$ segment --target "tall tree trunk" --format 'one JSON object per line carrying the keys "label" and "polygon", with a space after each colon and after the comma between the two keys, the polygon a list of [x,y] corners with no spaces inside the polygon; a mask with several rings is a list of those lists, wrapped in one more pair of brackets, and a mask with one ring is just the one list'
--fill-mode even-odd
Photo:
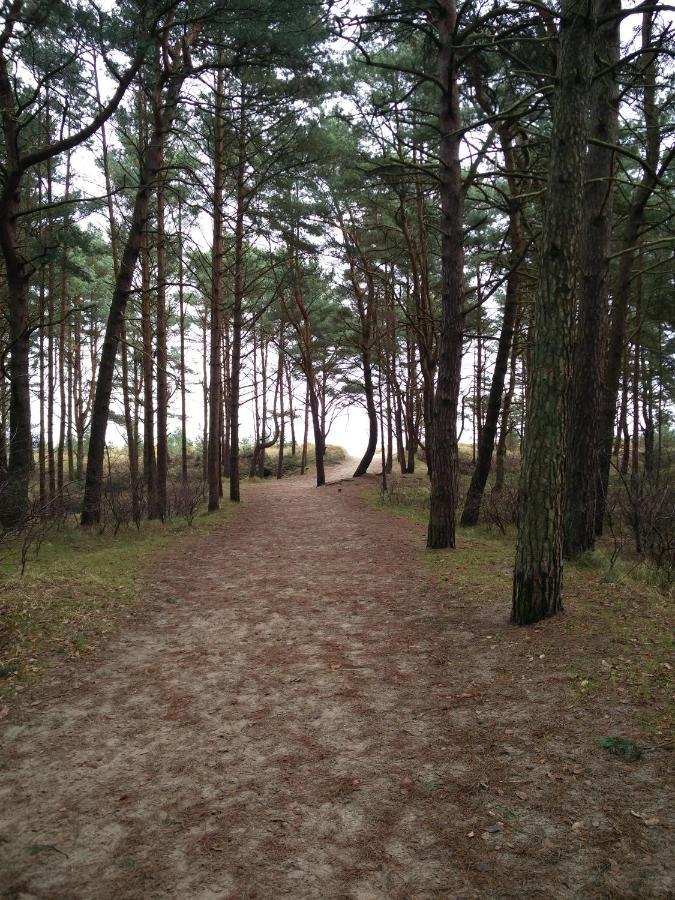
{"label": "tall tree trunk", "polygon": [[220,419],[221,411],[222,373],[220,349],[221,341],[221,321],[223,301],[223,208],[224,182],[224,132],[223,109],[224,105],[223,88],[224,78],[223,69],[219,68],[216,80],[214,120],[214,164],[213,209],[212,270],[211,281],[210,336],[209,429],[208,454],[208,510],[212,511],[219,508],[221,491],[220,444]]}
{"label": "tall tree trunk", "polygon": [[187,447],[186,366],[185,339],[186,324],[184,284],[183,241],[182,218],[182,201],[179,193],[178,200],[178,286],[179,320],[180,360],[180,389],[181,411],[181,479],[183,484],[187,484],[188,478],[188,460]]}
{"label": "tall tree trunk", "polygon": [[560,38],[556,86],[553,102],[553,117],[546,202],[541,247],[540,273],[531,361],[526,438],[521,475],[519,524],[513,587],[512,617],[515,624],[524,625],[557,613],[562,606],[562,502],[567,416],[567,400],[571,362],[577,272],[576,259],[582,213],[584,166],[588,121],[588,102],[592,71],[594,23],[586,0],[562,0]]}
{"label": "tall tree trunk", "polygon": [[279,396],[280,405],[279,412],[280,417],[279,432],[279,443],[277,463],[277,479],[281,479],[283,475],[283,467],[285,444],[285,413],[284,390],[285,350],[284,340],[285,330],[285,323],[283,317],[281,317],[279,329],[278,364],[278,383],[277,388]]}
{"label": "tall tree trunk", "polygon": [[[462,513],[461,522],[462,526],[475,526],[478,522],[481,503],[489,475],[502,402],[505,381],[518,311],[524,276],[524,259],[526,244],[520,199],[521,181],[515,174],[518,168],[512,137],[508,129],[504,128],[500,133],[501,144],[508,175],[509,191],[509,232],[510,254],[503,318],[484,423],[481,434],[476,463]],[[505,436],[504,425],[508,430],[508,409],[506,409],[507,421],[501,426]]]}
{"label": "tall tree trunk", "polygon": [[[41,510],[45,508],[48,503],[46,473],[46,441],[45,418],[46,397],[45,350],[45,329],[40,327],[39,342],[39,433],[38,456],[39,501]],[[39,309],[40,321],[44,322],[46,315],[45,275],[44,267],[42,267],[40,275],[39,300]]]}
{"label": "tall tree trunk", "polygon": [[230,392],[230,501],[240,502],[239,422],[240,400],[241,352],[243,318],[244,268],[244,243],[246,140],[246,92],[243,83],[240,94],[239,135],[236,190],[235,247],[232,325],[232,338]]}
{"label": "tall tree trunk", "polygon": [[646,130],[646,166],[641,180],[633,192],[624,229],[622,244],[614,286],[604,382],[599,421],[595,528],[598,535],[602,534],[608,487],[617,399],[624,351],[626,322],[633,266],[646,206],[663,172],[667,169],[675,154],[675,149],[670,149],[659,166],[660,141],[659,113],[656,101],[656,69],[657,51],[652,45],[655,12],[650,8],[644,11],[642,16],[641,61],[644,118]]}
{"label": "tall tree trunk", "polygon": [[162,109],[153,126],[153,132],[146,148],[128,234],[116,281],[107,322],[101,354],[91,419],[91,429],[82,515],[81,519],[82,525],[90,525],[100,521],[105,441],[113,384],[117,348],[143,236],[147,230],[149,200],[162,164],[163,148],[174,118],[183,78],[175,73],[169,84]]}
{"label": "tall tree trunk", "polygon": [[439,17],[440,52],[438,77],[442,86],[441,109],[439,118],[440,132],[441,252],[441,324],[438,353],[438,372],[431,424],[431,434],[425,435],[430,464],[431,491],[427,547],[432,549],[455,547],[455,512],[458,488],[457,412],[460,384],[462,350],[464,282],[463,263],[463,195],[460,162],[460,129],[461,125],[455,51],[453,47],[456,23],[456,0],[443,0]]}
{"label": "tall tree trunk", "polygon": [[307,383],[304,408],[304,419],[303,440],[301,458],[300,474],[304,475],[307,466],[308,446],[309,420],[309,386]]}
{"label": "tall tree trunk", "polygon": [[[57,493],[59,508],[63,509],[64,473],[64,459],[66,440],[67,410],[66,374],[67,342],[67,295],[69,282],[68,271],[68,246],[64,245],[62,251],[62,264],[60,292],[59,314],[60,318],[58,352],[58,373],[60,414],[59,419],[59,436],[57,448]],[[71,155],[69,151],[67,155],[64,194],[64,199],[68,201],[70,194],[71,170]]]}
{"label": "tall tree trunk", "polygon": [[150,267],[148,234],[146,230],[141,249],[141,323],[143,355],[142,359],[143,379],[143,469],[147,500],[147,514],[149,519],[155,519],[158,514],[157,506],[156,459],[154,417],[154,371],[153,348],[153,322],[150,286]]}
{"label": "tall tree trunk", "polygon": [[581,271],[577,339],[571,389],[571,399],[563,507],[564,523],[564,553],[569,559],[594,547],[598,456],[598,429],[604,373],[608,308],[608,258],[611,240],[615,155],[610,145],[616,145],[618,138],[619,93],[617,79],[617,66],[620,54],[620,22],[621,0],[598,0],[598,18],[605,20],[598,31],[596,49],[596,72],[591,93],[590,120],[590,137],[602,143],[591,143],[587,153],[584,219],[580,258]]}
{"label": "tall tree trunk", "polygon": [[[493,492],[497,493],[503,489],[505,477],[505,469],[507,441],[511,428],[511,408],[515,390],[517,369],[517,346],[514,335],[511,353],[509,381],[502,405],[499,436],[496,449],[495,480]],[[518,330],[518,320],[516,320],[515,329],[516,335]]]}
{"label": "tall tree trunk", "polygon": [[[166,174],[160,174],[157,183],[157,311],[156,315],[157,407],[157,514],[164,521],[168,512],[167,484],[169,460],[168,445],[168,358],[167,339],[168,317],[166,293],[167,284],[166,269],[165,198],[165,188]],[[154,110],[154,116],[160,115],[160,110]]]}

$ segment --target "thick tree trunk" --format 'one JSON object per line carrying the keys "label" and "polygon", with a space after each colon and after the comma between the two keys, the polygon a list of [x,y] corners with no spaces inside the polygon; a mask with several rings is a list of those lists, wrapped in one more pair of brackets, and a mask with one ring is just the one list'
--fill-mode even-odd
{"label": "thick tree trunk", "polygon": [[10,388],[9,409],[9,458],[0,511],[0,521],[5,528],[18,526],[27,517],[29,506],[28,490],[32,461],[32,446],[30,404],[30,374],[29,361],[30,335],[28,327],[28,283],[24,261],[18,249],[16,218],[19,208],[20,172],[9,169],[5,175],[4,187],[0,200],[0,246],[4,255],[9,324],[9,339],[11,347],[9,358]]}
{"label": "thick tree trunk", "polygon": [[456,0],[444,0],[438,26],[440,40],[439,79],[443,87],[439,120],[440,135],[441,247],[441,324],[438,354],[438,375],[434,398],[430,434],[426,433],[426,443],[430,465],[431,491],[427,548],[455,547],[455,510],[457,502],[458,476],[457,415],[462,351],[464,282],[463,271],[463,195],[460,162],[460,115],[455,52],[453,46],[456,18]]}
{"label": "thick tree trunk", "polygon": [[603,144],[590,144],[587,154],[584,219],[580,258],[581,270],[579,308],[577,319],[577,340],[571,389],[571,399],[563,507],[564,523],[564,555],[571,558],[594,548],[598,453],[598,427],[604,375],[608,308],[608,259],[611,238],[615,155],[609,144],[614,145],[618,139],[619,94],[616,69],[620,54],[619,17],[622,0],[599,0],[598,17],[609,20],[599,28],[596,47],[596,74],[591,91],[590,136]]}
{"label": "thick tree trunk", "polygon": [[541,249],[540,273],[530,371],[526,438],[521,472],[519,524],[513,587],[512,621],[523,626],[554,614],[562,608],[562,500],[567,416],[566,411],[571,361],[577,272],[576,259],[582,214],[584,163],[587,135],[589,87],[591,83],[594,23],[585,0],[562,0],[560,42],[556,88],[553,103],[553,119],[546,200]]}

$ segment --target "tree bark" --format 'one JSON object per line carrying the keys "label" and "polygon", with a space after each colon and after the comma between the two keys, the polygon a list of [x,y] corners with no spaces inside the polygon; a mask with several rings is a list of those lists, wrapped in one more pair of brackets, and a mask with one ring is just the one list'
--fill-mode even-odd
{"label": "tree bark", "polygon": [[224,76],[222,67],[217,74],[215,94],[214,129],[214,170],[212,264],[210,322],[210,375],[209,400],[208,481],[208,510],[213,511],[219,508],[221,491],[220,446],[220,428],[222,377],[220,349],[221,341],[221,321],[223,301],[223,208],[224,182],[224,153],[223,90]]}
{"label": "tree bark", "polygon": [[440,131],[441,253],[441,324],[438,354],[438,372],[431,423],[431,434],[425,435],[429,453],[431,486],[427,547],[432,549],[455,547],[455,510],[457,502],[458,478],[457,414],[462,354],[464,281],[463,264],[463,195],[460,162],[460,114],[454,37],[456,22],[456,0],[445,0],[441,6],[438,28],[441,48],[439,59],[439,79],[443,88],[439,121]]}
{"label": "tree bark", "polygon": [[169,82],[163,106],[154,124],[141,169],[140,182],[137,191],[128,234],[116,280],[102,348],[93,406],[82,515],[81,520],[82,525],[91,525],[100,521],[105,441],[113,384],[116,353],[127,304],[131,291],[134,273],[138,260],[143,233],[147,230],[149,199],[162,165],[163,147],[172,125],[184,76],[176,73]]}
{"label": "tree bark", "polygon": [[603,385],[608,313],[608,257],[610,249],[614,184],[615,153],[607,144],[616,145],[618,138],[619,92],[617,80],[617,66],[620,54],[619,16],[622,0],[599,0],[598,17],[606,20],[598,30],[596,49],[596,72],[591,92],[590,119],[590,136],[604,144],[591,143],[588,149],[585,168],[584,217],[580,258],[581,271],[577,337],[571,389],[571,399],[563,507],[564,523],[564,554],[569,559],[594,548],[598,453],[598,428]]}
{"label": "tree bark", "polygon": [[641,180],[633,192],[624,230],[622,245],[614,287],[603,391],[599,416],[598,459],[595,523],[596,535],[602,535],[608,487],[615,417],[625,342],[626,320],[634,260],[646,206],[663,172],[667,169],[675,154],[672,148],[663,160],[659,169],[660,138],[659,115],[656,100],[656,67],[657,51],[652,46],[654,11],[649,9],[642,13],[642,54],[643,102],[646,133],[646,166]]}
{"label": "tree bark", "polygon": [[552,615],[562,609],[562,502],[568,391],[571,362],[577,271],[577,250],[582,212],[584,165],[588,123],[588,100],[591,81],[594,23],[585,0],[562,0],[560,38],[546,198],[528,399],[527,428],[521,474],[518,536],[513,586],[512,618],[516,624],[525,625]]}

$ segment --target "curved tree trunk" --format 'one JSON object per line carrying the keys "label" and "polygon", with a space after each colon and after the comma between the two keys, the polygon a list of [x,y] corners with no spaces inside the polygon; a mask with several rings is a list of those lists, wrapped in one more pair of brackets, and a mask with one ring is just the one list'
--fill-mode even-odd
{"label": "curved tree trunk", "polygon": [[372,366],[369,352],[365,350],[362,353],[362,360],[364,376],[364,390],[366,402],[366,406],[369,422],[369,435],[367,447],[362,458],[354,472],[353,477],[360,477],[366,474],[375,454],[378,436],[378,423],[372,375]]}

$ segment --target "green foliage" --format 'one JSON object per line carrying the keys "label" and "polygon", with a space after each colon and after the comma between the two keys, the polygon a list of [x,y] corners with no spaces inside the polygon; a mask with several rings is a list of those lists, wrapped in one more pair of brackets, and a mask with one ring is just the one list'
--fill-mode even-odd
{"label": "green foliage", "polygon": [[599,740],[599,745],[607,751],[613,754],[622,756],[628,761],[632,762],[640,760],[642,756],[642,752],[633,741],[620,737],[604,737]]}

